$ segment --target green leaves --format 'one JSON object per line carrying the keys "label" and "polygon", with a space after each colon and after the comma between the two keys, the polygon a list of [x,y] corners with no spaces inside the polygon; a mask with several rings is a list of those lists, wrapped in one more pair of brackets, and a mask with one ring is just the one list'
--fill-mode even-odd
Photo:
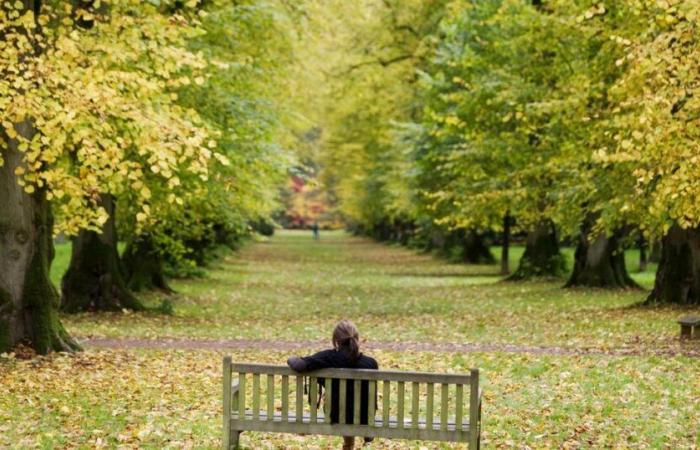
{"label": "green leaves", "polygon": [[[327,186],[338,194],[339,208],[350,220],[370,228],[384,221],[432,222],[446,228],[499,228],[505,211],[516,217],[518,226],[525,229],[545,217],[554,221],[563,234],[576,235],[585,215],[599,217],[598,229],[610,230],[626,226],[640,227],[657,238],[674,222],[690,228],[700,224],[694,187],[698,184],[697,113],[695,37],[698,20],[696,3],[588,1],[577,3],[556,0],[540,6],[513,0],[493,0],[481,2],[453,1],[443,7],[449,13],[430,15],[430,8],[408,3],[388,11],[377,5],[367,6],[381,12],[361,26],[387,51],[401,48],[421,55],[397,65],[351,63],[362,40],[334,41],[337,55],[344,54],[352,69],[334,82],[340,95],[331,102],[324,158]],[[391,26],[412,15],[418,44]],[[374,46],[366,46],[363,54],[373,54]],[[410,128],[396,124],[414,122]],[[371,28],[380,23],[381,31]]]}

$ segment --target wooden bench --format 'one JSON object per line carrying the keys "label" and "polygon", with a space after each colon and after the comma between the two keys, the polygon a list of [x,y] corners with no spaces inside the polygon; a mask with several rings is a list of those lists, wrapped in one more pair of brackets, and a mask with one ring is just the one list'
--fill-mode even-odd
{"label": "wooden bench", "polygon": [[[481,414],[481,391],[479,387],[479,369],[472,369],[470,374],[447,374],[349,369],[326,369],[304,374],[292,371],[289,367],[257,364],[233,364],[230,357],[225,357],[223,363],[223,400],[224,450],[238,448],[240,432],[248,431],[366,437],[457,442],[468,442],[470,449],[479,449]],[[309,398],[317,400],[319,392],[318,378],[322,378],[327,393],[334,379],[339,386],[339,423],[331,423],[330,414],[324,413],[332,410],[333,395],[324,395],[321,407],[305,398],[305,381],[308,381]],[[373,412],[367,415],[367,424],[361,424],[360,383],[368,383],[369,391],[367,410]],[[354,383],[352,424],[346,417],[346,390],[349,383]]]}
{"label": "wooden bench", "polygon": [[681,328],[680,337],[681,340],[688,339],[700,339],[700,317],[696,316],[684,316],[679,319],[678,322]]}

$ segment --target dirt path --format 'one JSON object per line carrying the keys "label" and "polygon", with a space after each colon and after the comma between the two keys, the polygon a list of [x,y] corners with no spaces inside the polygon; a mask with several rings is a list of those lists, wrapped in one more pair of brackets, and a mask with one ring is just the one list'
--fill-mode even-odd
{"label": "dirt path", "polygon": [[[580,356],[587,355],[610,356],[620,357],[625,356],[681,356],[700,358],[700,343],[679,344],[670,342],[666,347],[651,348],[627,347],[606,349],[594,348],[579,348],[548,346],[527,346],[507,344],[449,343],[372,342],[367,342],[362,346],[369,350],[376,350],[461,353],[486,352],[527,354]],[[287,351],[318,348],[328,345],[323,341],[286,341],[231,339],[227,340],[166,338],[151,339],[129,338],[122,339],[86,338],[80,341],[85,347],[116,349],[156,349],[179,350],[278,350]]]}

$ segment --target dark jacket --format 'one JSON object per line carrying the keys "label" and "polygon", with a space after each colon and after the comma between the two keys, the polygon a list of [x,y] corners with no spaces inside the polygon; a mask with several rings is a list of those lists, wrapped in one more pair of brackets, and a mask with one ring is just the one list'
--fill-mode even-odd
{"label": "dark jacket", "polygon": [[[300,358],[289,358],[288,365],[297,372],[309,372],[327,368],[345,368],[378,370],[378,364],[375,359],[361,354],[355,359],[350,358],[347,351],[331,349],[319,352],[313,355]],[[368,424],[369,390],[369,381],[362,381],[360,386],[361,390],[360,399],[360,424]],[[338,379],[333,379],[331,397],[332,401],[331,412],[331,423],[339,423],[340,383]],[[349,381],[346,385],[346,423],[350,424],[354,423],[354,383]],[[325,386],[323,377],[318,379],[320,393]],[[310,399],[310,401],[318,401],[318,399]]]}

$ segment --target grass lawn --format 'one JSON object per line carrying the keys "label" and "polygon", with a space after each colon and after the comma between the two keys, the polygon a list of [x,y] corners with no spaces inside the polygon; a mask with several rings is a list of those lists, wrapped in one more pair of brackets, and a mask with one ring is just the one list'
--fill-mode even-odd
{"label": "grass lawn", "polygon": [[[641,354],[628,356],[485,352],[463,353],[373,351],[383,368],[459,372],[475,366],[483,369],[484,405],[483,445],[498,448],[691,448],[699,446],[700,359],[684,356],[654,356],[654,352],[678,350],[676,317],[686,313],[700,314],[700,309],[646,308],[635,305],[645,298],[645,291],[563,290],[562,282],[500,283],[497,266],[470,266],[450,264],[397,247],[389,247],[341,233],[323,233],[320,242],[311,241],[310,233],[283,232],[271,239],[246,246],[241,252],[227,256],[211,268],[205,278],[175,281],[174,317],[146,313],[63,316],[63,322],[74,336],[121,338],[243,338],[309,341],[328,338],[334,322],[341,317],[353,318],[368,341],[489,343],[605,350],[622,349]],[[220,352],[168,350],[88,350],[76,356],[55,356],[29,361],[0,358],[0,447],[87,448],[97,447],[214,448],[220,445]],[[338,448],[339,439],[245,433],[242,444],[250,448]],[[289,355],[278,351],[248,350],[231,352],[237,361],[282,362]],[[430,443],[379,441],[372,448],[453,448]],[[54,277],[59,279],[69,248],[62,246],[58,249]],[[633,274],[646,288],[653,282],[653,272]],[[161,299],[150,293],[145,300],[156,305]],[[636,255],[629,253],[630,269],[636,269]],[[514,268],[520,251],[512,250]]]}

